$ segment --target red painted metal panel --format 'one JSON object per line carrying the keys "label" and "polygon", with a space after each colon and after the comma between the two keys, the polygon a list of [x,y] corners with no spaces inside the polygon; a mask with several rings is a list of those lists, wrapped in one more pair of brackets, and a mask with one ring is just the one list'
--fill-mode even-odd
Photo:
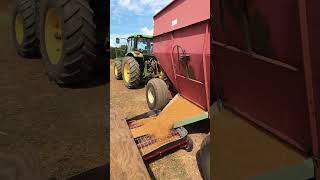
{"label": "red painted metal panel", "polygon": [[[245,11],[240,4],[246,2],[242,0],[225,0],[222,6],[224,12],[221,12],[219,6],[220,6],[219,1],[214,1],[217,9],[214,13],[215,18],[219,23],[223,16],[224,29],[217,23],[214,24],[220,27],[214,29],[214,38],[218,41],[243,50],[247,49],[246,31],[250,33],[252,50],[261,55],[278,60],[285,63],[302,68],[302,64],[301,60],[302,58],[299,22],[298,5],[296,1],[273,1],[268,1],[254,0],[247,3]],[[249,29],[246,30],[246,24],[242,14],[249,17],[248,23]]]}
{"label": "red painted metal panel", "polygon": [[202,21],[210,19],[210,0],[202,0],[201,3],[197,0],[175,0],[154,16],[154,36],[156,36],[182,28]]}
{"label": "red painted metal panel", "polygon": [[318,157],[320,157],[320,144],[319,140],[320,132],[320,123],[319,125],[320,117],[320,63],[319,59],[320,57],[320,53],[318,49],[318,45],[320,38],[320,31],[319,12],[320,2],[315,0],[311,1],[305,1],[299,0],[300,8],[300,20],[302,35],[304,58],[304,64],[306,77],[306,81],[308,94],[308,103],[310,118],[310,127],[312,139],[313,147],[313,154],[315,165],[315,176],[317,180],[320,180],[320,162]]}
{"label": "red painted metal panel", "polygon": [[295,71],[273,64],[266,62],[250,56],[243,53],[224,48],[221,45],[214,46],[216,53],[212,56],[217,60],[218,74],[223,91],[223,96],[225,105],[250,119],[259,125],[279,136],[284,140],[294,145],[300,150],[308,152],[311,148],[311,143],[308,119],[308,114],[304,78],[303,71]]}
{"label": "red painted metal panel", "polygon": [[310,127],[310,119],[306,86],[304,61],[301,37],[299,7],[298,1],[268,1],[254,0],[250,1],[236,0],[226,0],[224,1],[214,1],[213,9],[214,15],[213,31],[214,47],[213,58],[216,69],[219,82],[218,86],[222,89],[222,98],[227,106],[297,148],[306,153],[310,153],[312,146]]}
{"label": "red painted metal panel", "polygon": [[[179,93],[183,96],[204,109],[209,110],[210,84],[210,31],[209,27],[210,9],[210,1],[207,0],[200,3],[195,0],[176,0],[160,12],[154,17],[154,49],[153,51],[158,61]],[[182,48],[191,59],[186,63],[178,60],[178,50],[180,55],[182,54]],[[179,44],[180,50],[175,46]],[[176,22],[172,24],[176,19]]]}

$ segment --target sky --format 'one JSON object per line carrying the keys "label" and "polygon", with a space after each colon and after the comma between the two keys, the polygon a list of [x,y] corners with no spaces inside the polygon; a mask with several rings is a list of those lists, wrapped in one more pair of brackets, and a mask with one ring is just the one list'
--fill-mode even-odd
{"label": "sky", "polygon": [[[164,7],[173,0],[111,0],[111,5],[110,9],[111,13],[110,30],[110,45],[115,48],[116,44],[115,42],[116,37],[125,38],[131,34],[140,33],[151,35],[153,34],[153,15],[160,11]],[[125,40],[121,40],[121,44],[125,43]]]}

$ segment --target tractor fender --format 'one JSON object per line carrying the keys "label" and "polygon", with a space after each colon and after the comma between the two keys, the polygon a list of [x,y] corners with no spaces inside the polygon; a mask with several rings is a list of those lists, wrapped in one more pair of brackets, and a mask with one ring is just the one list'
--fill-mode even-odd
{"label": "tractor fender", "polygon": [[142,53],[138,54],[137,54],[133,51],[130,52],[126,54],[126,56],[130,56],[136,58],[143,58],[144,57]]}

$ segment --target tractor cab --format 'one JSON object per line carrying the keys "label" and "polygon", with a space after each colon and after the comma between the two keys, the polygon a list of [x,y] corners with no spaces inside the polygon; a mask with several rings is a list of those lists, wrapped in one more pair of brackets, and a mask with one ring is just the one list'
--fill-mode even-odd
{"label": "tractor cab", "polygon": [[127,39],[128,43],[127,53],[134,51],[138,51],[143,54],[145,55],[149,55],[152,54],[152,47],[153,45],[151,36],[143,35],[138,34],[140,35],[135,35],[129,36],[128,41]]}
{"label": "tractor cab", "polygon": [[[133,55],[151,55],[152,53],[153,44],[152,41],[152,36],[145,35],[141,34],[133,34],[126,39],[127,41],[127,47],[126,54],[133,53],[135,54]],[[117,38],[116,41],[117,44],[120,44],[120,38]]]}

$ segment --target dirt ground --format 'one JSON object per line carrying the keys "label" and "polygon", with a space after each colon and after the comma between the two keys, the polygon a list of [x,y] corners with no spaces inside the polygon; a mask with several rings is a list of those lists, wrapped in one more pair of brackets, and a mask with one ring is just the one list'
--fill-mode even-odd
{"label": "dirt ground", "polygon": [[[187,126],[186,128],[189,132],[190,136],[193,141],[194,145],[192,152],[187,152],[183,149],[175,151],[167,155],[146,164],[149,171],[151,175],[155,179],[173,179],[177,180],[181,179],[191,179],[193,180],[202,179],[200,173],[198,169],[196,158],[196,153],[199,149],[202,141],[209,131],[209,121],[203,121]],[[146,102],[145,93],[145,88],[143,87],[136,89],[127,89],[124,85],[123,80],[116,80],[113,76],[113,61],[111,61],[110,82],[110,113],[111,117],[110,121],[114,121],[128,117],[132,117],[143,113],[149,110]],[[112,132],[110,132],[110,138],[112,138]]]}
{"label": "dirt ground", "polygon": [[31,155],[40,162],[41,172],[47,177],[54,177],[58,179],[63,179],[106,164],[106,150],[105,145],[106,137],[104,133],[108,127],[104,127],[106,118],[105,106],[107,90],[103,78],[97,78],[92,84],[75,87],[68,87],[62,88],[49,81],[45,73],[42,63],[40,59],[24,59],[17,56],[12,46],[9,33],[9,18],[6,1],[0,3],[2,9],[0,19],[0,51],[1,49],[0,67],[0,153],[11,154],[15,155],[20,154],[25,157],[30,157]]}

